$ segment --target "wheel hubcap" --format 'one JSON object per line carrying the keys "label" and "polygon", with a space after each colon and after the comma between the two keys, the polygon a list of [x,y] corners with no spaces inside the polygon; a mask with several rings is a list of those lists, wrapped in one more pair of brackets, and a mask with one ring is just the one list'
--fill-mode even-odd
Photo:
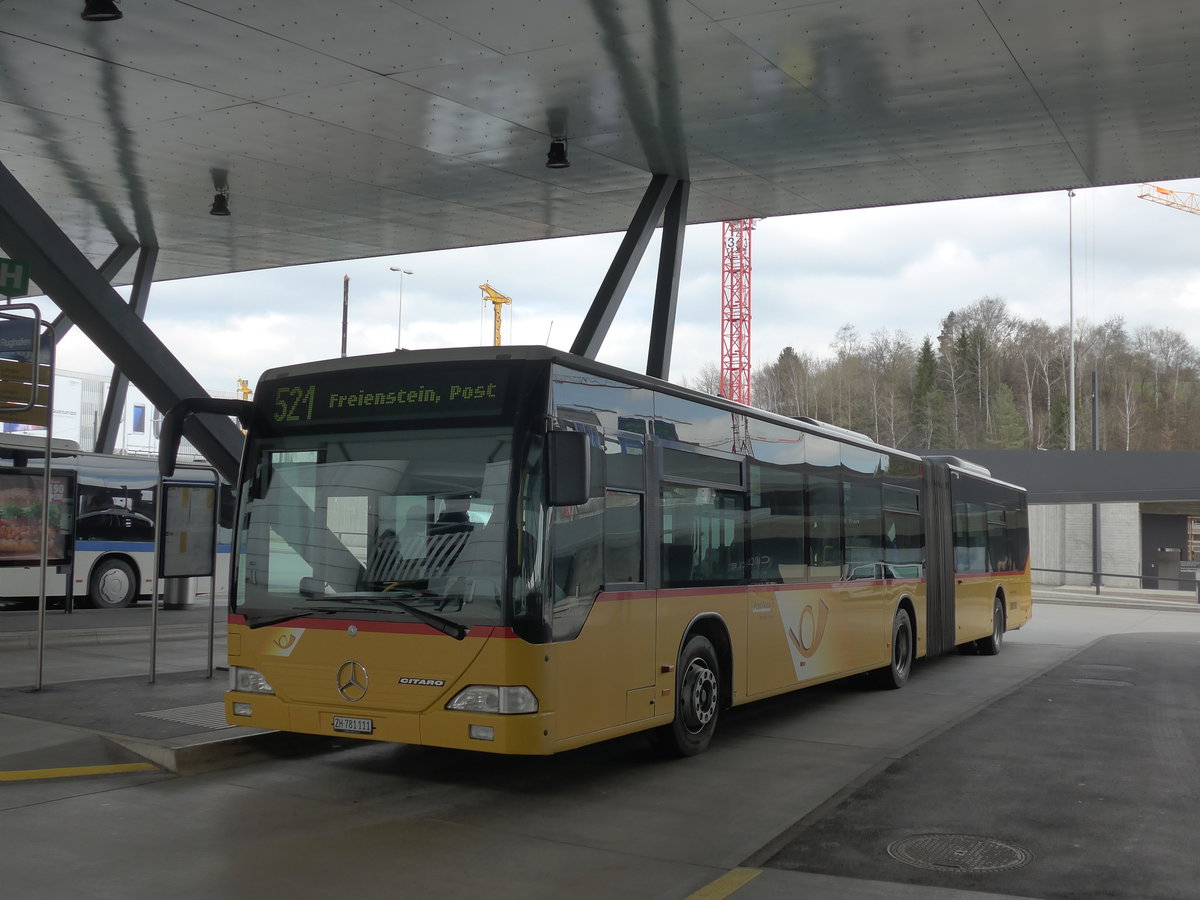
{"label": "wheel hubcap", "polygon": [[118,602],[125,597],[129,589],[129,582],[124,573],[117,569],[111,569],[103,573],[98,583],[99,593],[102,599],[108,603]]}
{"label": "wheel hubcap", "polygon": [[682,690],[683,717],[688,730],[693,733],[700,731],[712,720],[716,713],[718,691],[715,674],[702,660],[696,659],[690,663],[685,673]]}

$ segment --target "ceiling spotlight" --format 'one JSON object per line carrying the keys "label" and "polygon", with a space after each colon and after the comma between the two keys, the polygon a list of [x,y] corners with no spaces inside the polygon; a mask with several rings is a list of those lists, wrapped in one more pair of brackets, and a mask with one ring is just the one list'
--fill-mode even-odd
{"label": "ceiling spotlight", "polygon": [[210,210],[210,214],[216,216],[228,216],[231,214],[228,203],[228,191],[222,190],[214,195],[213,202]]}
{"label": "ceiling spotlight", "polygon": [[570,163],[567,157],[566,143],[566,139],[552,139],[547,157],[546,168],[559,169],[570,167]]}
{"label": "ceiling spotlight", "polygon": [[83,20],[96,22],[117,20],[123,17],[122,12],[118,9],[114,0],[85,0],[84,7],[81,17]]}

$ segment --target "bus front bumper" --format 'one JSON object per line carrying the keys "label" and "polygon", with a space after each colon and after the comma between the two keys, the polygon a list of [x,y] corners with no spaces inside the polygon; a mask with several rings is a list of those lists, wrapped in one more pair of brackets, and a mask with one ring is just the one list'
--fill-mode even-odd
{"label": "bus front bumper", "polygon": [[473,750],[501,754],[546,755],[553,752],[551,745],[553,713],[505,715],[437,709],[420,712],[405,712],[367,708],[327,707],[303,704],[286,704],[274,695],[230,691],[225,694],[226,721],[231,725],[304,734]]}

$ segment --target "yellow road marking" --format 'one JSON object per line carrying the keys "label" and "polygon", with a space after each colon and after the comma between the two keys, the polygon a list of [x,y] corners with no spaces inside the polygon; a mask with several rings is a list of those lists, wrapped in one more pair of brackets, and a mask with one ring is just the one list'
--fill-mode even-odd
{"label": "yellow road marking", "polygon": [[730,896],[750,881],[762,873],[761,869],[736,868],[731,870],[721,877],[689,896],[686,900],[721,900]]}
{"label": "yellow road marking", "polygon": [[0,782],[12,782],[45,779],[114,774],[158,770],[157,766],[147,762],[106,765],[6,771],[0,771]]}

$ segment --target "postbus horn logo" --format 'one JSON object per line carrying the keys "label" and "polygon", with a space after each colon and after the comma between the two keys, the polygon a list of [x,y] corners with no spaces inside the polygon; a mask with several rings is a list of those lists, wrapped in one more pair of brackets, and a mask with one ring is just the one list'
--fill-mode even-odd
{"label": "postbus horn logo", "polygon": [[336,686],[340,695],[349,702],[359,702],[365,697],[368,687],[368,675],[364,666],[356,661],[350,660],[342,664],[337,671]]}
{"label": "postbus horn logo", "polygon": [[788,628],[788,636],[793,644],[802,657],[809,659],[815,654],[821,643],[826,627],[829,615],[829,608],[822,598],[819,602],[819,610],[815,615],[812,604],[805,604],[800,617],[798,635],[796,629]]}

